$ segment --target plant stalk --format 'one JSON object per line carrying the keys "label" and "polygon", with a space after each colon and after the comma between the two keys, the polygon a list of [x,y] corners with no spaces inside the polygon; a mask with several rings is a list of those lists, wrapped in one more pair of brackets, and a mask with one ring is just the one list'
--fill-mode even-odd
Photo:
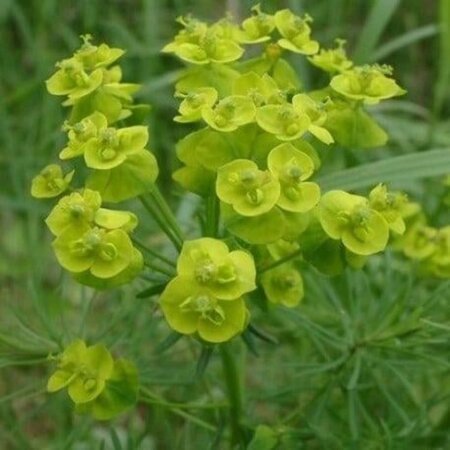
{"label": "plant stalk", "polygon": [[182,240],[174,234],[166,219],[154,206],[146,197],[140,195],[140,200],[145,208],[157,223],[161,229],[171,241],[174,245],[179,252],[182,246]]}
{"label": "plant stalk", "polygon": [[154,185],[152,190],[151,195],[160,211],[162,215],[166,220],[173,232],[177,239],[182,243],[184,239],[182,231],[177,221],[177,219],[156,185]]}
{"label": "plant stalk", "polygon": [[207,198],[206,207],[205,234],[205,236],[212,237],[218,237],[219,228],[220,212],[220,207],[218,199],[214,192]]}
{"label": "plant stalk", "polygon": [[242,380],[235,352],[233,352],[232,347],[229,343],[220,344],[220,354],[222,362],[224,380],[226,385],[229,404],[229,420],[231,432],[231,444],[230,448],[235,448],[235,445],[243,442],[243,432],[241,424],[241,420],[243,412],[243,391]]}

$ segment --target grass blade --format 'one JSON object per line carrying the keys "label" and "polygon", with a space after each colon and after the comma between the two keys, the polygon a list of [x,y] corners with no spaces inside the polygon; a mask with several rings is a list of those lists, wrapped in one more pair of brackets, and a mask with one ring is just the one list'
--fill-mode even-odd
{"label": "grass blade", "polygon": [[447,175],[450,171],[450,149],[435,149],[424,152],[409,154],[391,158],[367,164],[333,173],[319,178],[318,181],[324,191],[332,189],[341,189],[348,190],[365,188],[373,186],[381,182],[386,183],[390,183],[394,182],[398,184],[416,179]]}
{"label": "grass blade", "polygon": [[385,58],[393,53],[418,41],[435,36],[439,32],[439,28],[434,24],[430,24],[410,31],[382,45],[374,51],[369,59],[371,62],[375,62]]}
{"label": "grass blade", "polygon": [[361,63],[369,61],[374,50],[377,45],[384,30],[388,23],[400,4],[400,0],[378,0],[375,1],[368,18],[359,37],[359,42],[355,50],[353,57],[356,62]]}

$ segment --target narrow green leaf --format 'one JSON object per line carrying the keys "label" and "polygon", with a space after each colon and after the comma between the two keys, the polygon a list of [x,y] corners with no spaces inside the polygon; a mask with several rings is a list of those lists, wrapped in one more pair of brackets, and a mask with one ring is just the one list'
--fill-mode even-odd
{"label": "narrow green leaf", "polygon": [[324,191],[335,189],[340,189],[349,190],[367,188],[375,185],[381,182],[386,183],[390,183],[395,182],[400,184],[403,182],[410,182],[411,180],[432,177],[443,176],[450,173],[450,149],[436,149],[424,152],[409,154],[391,158],[367,164],[333,173],[319,178],[318,181]]}
{"label": "narrow green leaf", "polygon": [[115,429],[111,427],[110,432],[111,439],[114,449],[115,450],[122,450],[122,446],[118,435]]}
{"label": "narrow green leaf", "polygon": [[254,339],[251,333],[250,333],[248,329],[241,334],[241,337],[249,351],[255,356],[258,357],[260,356],[258,351],[257,350]]}
{"label": "narrow green leaf", "polygon": [[168,282],[164,282],[150,287],[138,293],[136,296],[138,299],[146,298],[159,294],[164,290]]}
{"label": "narrow green leaf", "polygon": [[347,387],[348,390],[353,390],[357,387],[361,371],[362,357],[361,353],[357,352],[355,356],[355,360],[353,368],[352,373],[346,387]]}
{"label": "narrow green leaf", "polygon": [[162,353],[170,348],[178,342],[183,336],[183,335],[174,331],[165,338],[156,348],[156,352],[158,353]]}
{"label": "narrow green leaf", "polygon": [[353,56],[355,61],[359,63],[370,61],[372,53],[388,23],[400,4],[400,0],[375,0],[374,2],[368,18],[359,36],[359,40]]}
{"label": "narrow green leaf", "polygon": [[266,342],[274,344],[278,344],[279,343],[277,339],[263,330],[250,323],[248,326],[248,331],[253,334],[260,339]]}
{"label": "narrow green leaf", "polygon": [[348,401],[348,415],[349,425],[351,436],[353,440],[357,440],[360,434],[359,423],[359,418],[357,408],[357,401],[358,393],[354,390],[349,390],[347,395]]}
{"label": "narrow green leaf", "polygon": [[439,32],[439,28],[434,24],[431,24],[417,28],[397,37],[382,45],[371,54],[370,61],[373,62],[378,61],[403,48],[421,40],[435,36]]}
{"label": "narrow green leaf", "polygon": [[214,346],[203,346],[202,349],[197,365],[195,375],[196,380],[201,379],[204,374],[208,366],[215,348]]}

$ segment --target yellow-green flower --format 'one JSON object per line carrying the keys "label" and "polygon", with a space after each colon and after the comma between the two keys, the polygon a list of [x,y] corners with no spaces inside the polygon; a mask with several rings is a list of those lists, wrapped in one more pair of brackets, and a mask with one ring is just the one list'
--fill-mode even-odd
{"label": "yellow-green flower", "polygon": [[127,211],[120,211],[101,208],[101,197],[99,193],[85,188],[82,192],[76,192],[64,197],[60,199],[47,218],[46,223],[52,233],[57,236],[70,229],[74,231],[85,229],[94,224],[108,230],[121,229],[127,232],[132,231],[137,226],[138,220],[135,214]]}
{"label": "yellow-green flower", "polygon": [[275,21],[274,16],[262,12],[259,4],[252,7],[253,15],[242,22],[242,28],[237,35],[239,42],[250,44],[254,44],[264,42],[270,40],[270,36],[275,27]]}
{"label": "yellow-green flower", "polygon": [[134,126],[118,129],[110,127],[100,130],[97,136],[89,140],[84,147],[84,157],[87,167],[100,170],[108,170],[118,166],[124,162],[129,155],[135,154],[143,150],[148,141],[148,129],[144,126]]}
{"label": "yellow-green flower", "polygon": [[74,58],[82,64],[85,69],[90,70],[94,70],[101,67],[105,67],[111,65],[125,53],[125,51],[119,48],[112,48],[103,43],[98,46],[91,44],[92,36],[88,34],[81,36],[84,44],[74,53]]}
{"label": "yellow-green flower", "polygon": [[255,282],[256,272],[253,257],[248,253],[241,250],[229,251],[228,246],[220,240],[209,238],[202,238],[197,240],[185,241],[177,263],[177,269],[178,275],[190,280],[200,288],[206,288],[217,298],[221,300],[233,300],[255,289]]}
{"label": "yellow-green flower", "polygon": [[279,180],[281,188],[279,199],[276,204],[286,211],[301,213],[309,211],[316,206],[320,198],[320,187],[315,183],[305,181],[313,174],[314,168],[314,163],[310,157],[297,149],[289,143],[285,143],[278,146],[271,151],[268,157],[267,163],[270,171],[275,178]]}
{"label": "yellow-green flower", "polygon": [[381,214],[370,207],[369,202],[366,198],[341,191],[330,191],[323,195],[319,204],[318,215],[322,228],[329,237],[336,240],[340,239],[346,248],[357,255],[370,255],[381,251],[386,247],[389,236],[389,228],[388,224]]}
{"label": "yellow-green flower", "polygon": [[64,351],[55,357],[51,357],[57,364],[56,370],[50,377],[47,384],[47,391],[51,393],[67,388],[68,395],[75,404],[77,413],[90,413],[96,420],[108,420],[116,416],[133,405],[137,400],[138,389],[139,385],[136,367],[129,361],[122,359],[114,360],[111,354],[103,344],[96,344],[88,347],[84,341],[77,339],[66,347]]}
{"label": "yellow-green flower", "polygon": [[298,103],[295,105],[288,103],[280,105],[266,105],[257,109],[256,116],[256,120],[259,126],[264,130],[275,135],[278,140],[285,141],[295,140],[297,139],[307,132],[311,125],[311,120],[302,107],[299,107]]}
{"label": "yellow-green flower", "polygon": [[67,387],[70,398],[77,404],[90,402],[100,395],[104,389],[106,382],[112,375],[114,366],[114,362],[112,357],[104,345],[98,344],[88,347],[83,340],[76,340],[66,348],[62,354],[57,358],[58,363],[56,372],[49,378],[47,386],[48,392],[54,392]]}
{"label": "yellow-green flower", "polygon": [[313,56],[307,58],[315,66],[327,72],[332,73],[340,73],[349,70],[353,66],[353,62],[350,60],[348,58],[344,48],[346,41],[341,39],[336,39],[337,46],[333,49],[321,49],[319,53]]}
{"label": "yellow-green flower", "polygon": [[58,164],[52,164],[47,166],[32,180],[31,191],[31,195],[36,198],[52,198],[57,196],[64,192],[69,186],[75,172],[74,170],[64,175],[62,169]]}
{"label": "yellow-green flower", "polygon": [[116,275],[109,278],[100,278],[95,276],[88,270],[84,272],[76,273],[72,274],[74,279],[81,284],[100,290],[112,289],[129,283],[137,277],[144,267],[144,262],[143,255],[135,247],[129,265]]}
{"label": "yellow-green flower", "polygon": [[310,120],[310,124],[308,128],[308,131],[321,141],[328,145],[335,141],[329,131],[324,126],[327,119],[326,106],[327,99],[324,103],[314,101],[311,97],[305,94],[298,94],[293,97],[292,102],[294,109],[298,111],[304,111],[308,116]]}
{"label": "yellow-green flower", "polygon": [[419,224],[413,227],[413,228],[406,238],[403,249],[405,254],[410,258],[420,260],[424,260],[428,258],[436,251],[438,231],[437,229],[426,225]]}
{"label": "yellow-green flower", "polygon": [[109,231],[98,227],[90,227],[81,230],[67,229],[54,240],[52,244],[57,258],[62,267],[71,272],[76,273],[80,273],[89,270],[94,277],[103,278],[111,278],[118,274],[131,264],[134,253],[134,249],[131,241],[127,233],[120,229],[113,230]]}
{"label": "yellow-green flower", "polygon": [[287,9],[276,12],[275,17],[276,26],[282,37],[278,42],[278,45],[283,48],[290,51],[306,55],[312,55],[318,52],[319,48],[318,42],[311,39],[311,29],[309,25],[312,20],[311,16],[306,15],[302,18],[296,15]]}
{"label": "yellow-green flower", "polygon": [[72,126],[67,123],[64,128],[68,133],[69,140],[67,146],[60,152],[59,157],[63,160],[70,159],[82,155],[85,150],[85,145],[90,139],[98,137],[99,133],[106,129],[108,124],[107,119],[104,115],[98,112],[94,112],[94,113],[84,118],[84,119]]}
{"label": "yellow-green flower", "polygon": [[245,96],[237,95],[233,95],[222,99],[215,107],[205,106],[202,110],[202,116],[204,120],[211,128],[224,132],[230,132],[235,130],[239,127],[254,121],[255,115],[255,107],[251,99]]}
{"label": "yellow-green flower", "polygon": [[220,300],[208,289],[191,282],[191,279],[180,276],[172,280],[167,286],[160,298],[160,302],[163,313],[171,328],[180,333],[190,335],[196,334],[206,342],[219,343],[227,341],[243,331],[246,324],[247,310],[242,298],[231,300]]}
{"label": "yellow-green flower", "polygon": [[100,209],[102,200],[99,193],[86,188],[82,193],[76,192],[62,198],[54,208],[46,219],[46,223],[52,233],[57,236],[67,229],[71,229],[75,230],[87,228],[94,220],[96,212]]}
{"label": "yellow-green flower", "polygon": [[234,95],[237,95],[250,97],[256,107],[259,107],[265,104],[276,103],[280,103],[281,92],[273,78],[266,73],[261,76],[255,72],[251,71],[242,75],[235,80],[234,79],[232,91]]}
{"label": "yellow-green flower", "polygon": [[272,209],[278,201],[280,194],[280,182],[268,171],[259,170],[257,166],[253,161],[242,159],[237,159],[221,167],[218,171],[216,186],[216,193],[220,200],[232,206],[237,213],[244,216],[255,216],[260,215]]}
{"label": "yellow-green flower", "polygon": [[218,24],[209,28],[206,24],[191,17],[179,18],[178,21],[185,27],[178,34],[173,41],[165,46],[162,51],[169,53],[173,53],[181,59],[192,64],[227,63],[233,62],[241,57],[244,51],[229,33],[229,28],[223,24]]}
{"label": "yellow-green flower", "polygon": [[202,119],[202,110],[204,107],[208,107],[212,108],[218,99],[218,94],[215,88],[209,87],[202,87],[204,88],[199,88],[192,91],[187,94],[177,94],[176,96],[184,98],[179,107],[179,111],[180,115],[176,116],[174,120],[181,123],[195,122]]}
{"label": "yellow-green flower", "polygon": [[407,92],[399,87],[395,80],[389,77],[392,75],[392,69],[386,66],[381,66],[376,65],[370,66],[355,67],[341,74],[334,76],[330,83],[333,90],[347,98],[353,100],[361,101],[370,105],[376,104],[383,100],[404,94]]}
{"label": "yellow-green flower", "polygon": [[86,72],[82,62],[74,58],[70,58],[62,61],[57,64],[58,71],[46,81],[47,89],[50,94],[61,96],[68,96],[72,100],[77,100],[93,92],[102,84],[103,78],[103,70],[100,68],[96,69],[90,73]]}
{"label": "yellow-green flower", "polygon": [[382,184],[378,184],[369,194],[369,201],[370,207],[374,209],[380,213],[388,223],[391,230],[398,234],[403,234],[405,231],[405,223],[402,214],[403,207],[407,203],[407,199],[405,195],[400,193],[391,193],[387,191],[387,187]]}

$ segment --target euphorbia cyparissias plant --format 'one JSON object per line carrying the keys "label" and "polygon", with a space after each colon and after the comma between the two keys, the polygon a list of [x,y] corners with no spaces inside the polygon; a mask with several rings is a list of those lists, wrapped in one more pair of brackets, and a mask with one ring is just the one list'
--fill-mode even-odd
{"label": "euphorbia cyparissias plant", "polygon": [[[252,330],[252,313],[259,305],[268,315],[274,307],[297,308],[304,295],[302,272],[312,266],[330,275],[342,270],[347,265],[360,268],[369,256],[384,250],[392,233],[399,238],[405,231],[404,209],[407,202],[402,194],[389,192],[383,184],[376,187],[367,195],[336,190],[325,193],[313,176],[322,168],[321,151],[326,146],[358,148],[379,147],[386,143],[387,135],[370,115],[370,106],[403,94],[387,66],[355,66],[347,55],[341,39],[335,49],[323,49],[313,35],[311,16],[298,16],[286,8],[269,15],[256,6],[249,17],[238,23],[228,17],[210,25],[190,16],[177,19],[183,28],[162,50],[176,56],[188,65],[174,87],[180,103],[174,122],[196,128],[177,143],[176,152],[181,164],[172,177],[183,188],[200,196],[200,226],[186,236],[155,184],[159,166],[146,145],[153,140],[141,118],[145,105],[135,105],[133,95],[140,86],[123,82],[121,69],[116,63],[125,51],[104,44],[94,45],[90,36],[83,36],[83,45],[69,58],[58,63],[56,72],[47,81],[48,92],[64,98],[63,105],[71,110],[64,127],[68,141],[58,153],[64,165],[50,164],[32,181],[32,195],[42,198],[60,197],[45,221],[54,237],[53,247],[59,263],[80,283],[99,289],[110,289],[133,281],[149,270],[158,276],[159,306],[169,326],[178,334],[189,336],[205,346],[221,345]],[[99,419],[111,418],[135,401],[137,377],[131,362],[115,361],[102,343],[89,346],[76,339],[57,358],[57,368],[48,385],[49,392],[66,387],[79,412],[89,412]],[[149,248],[134,236],[141,218],[136,212],[113,209],[104,203],[118,203],[138,198],[170,241],[161,248]],[[328,83],[316,91],[304,91],[301,77],[289,62],[290,57],[303,58],[328,75]],[[448,269],[448,262],[426,244],[403,247],[413,257],[427,258],[440,274]],[[108,390],[111,385],[128,391],[126,403],[116,400]],[[443,229],[441,241],[446,245],[448,233]],[[246,50],[252,47],[252,58],[246,58]],[[77,159],[76,172],[70,164]],[[169,270],[159,264],[169,262]],[[169,259],[176,252],[177,262]]]}

